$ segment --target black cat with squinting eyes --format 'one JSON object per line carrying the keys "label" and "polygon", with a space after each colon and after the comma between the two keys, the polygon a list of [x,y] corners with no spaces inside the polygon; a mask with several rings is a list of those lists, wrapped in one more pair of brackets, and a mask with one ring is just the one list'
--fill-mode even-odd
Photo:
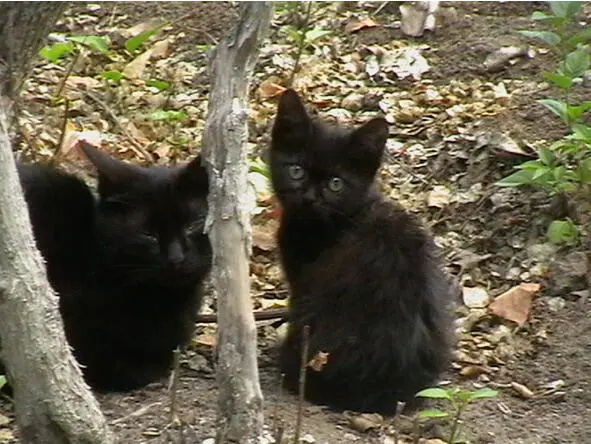
{"label": "black cat with squinting eyes", "polygon": [[166,375],[172,362],[173,350],[189,341],[202,298],[202,283],[211,267],[211,247],[208,237],[203,232],[207,208],[208,176],[198,157],[184,167],[141,167],[124,163],[82,141],[82,149],[98,172],[98,198],[94,197],[87,185],[77,177],[47,166],[19,164],[18,169],[37,245],[45,260],[49,282],[59,297],[59,307],[68,341],[83,371],[86,380],[93,388],[103,391],[123,391],[143,386]]}
{"label": "black cat with squinting eyes", "polygon": [[375,177],[380,166],[389,129],[385,119],[375,118],[355,129],[333,126],[311,119],[295,91],[287,90],[281,97],[273,130],[270,156],[272,183],[282,209],[278,239],[283,267],[290,288],[288,332],[280,350],[280,364],[286,386],[296,392],[298,384],[303,326],[309,325],[309,358],[320,352],[328,353],[327,362],[320,371],[308,369],[305,395],[308,400],[340,409],[390,414],[394,412],[398,401],[409,401],[420,390],[434,383],[448,365],[451,349],[451,318],[448,312],[450,288],[437,260],[433,241],[417,220],[396,203],[383,197],[375,187]]}

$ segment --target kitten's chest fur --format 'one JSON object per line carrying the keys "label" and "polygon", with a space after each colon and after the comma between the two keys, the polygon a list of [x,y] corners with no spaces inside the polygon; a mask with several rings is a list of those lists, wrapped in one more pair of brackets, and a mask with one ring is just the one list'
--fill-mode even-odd
{"label": "kitten's chest fur", "polygon": [[314,263],[326,251],[335,247],[346,232],[346,227],[337,226],[314,215],[298,213],[284,212],[278,233],[278,241],[285,271],[290,281],[298,278],[304,269]]}

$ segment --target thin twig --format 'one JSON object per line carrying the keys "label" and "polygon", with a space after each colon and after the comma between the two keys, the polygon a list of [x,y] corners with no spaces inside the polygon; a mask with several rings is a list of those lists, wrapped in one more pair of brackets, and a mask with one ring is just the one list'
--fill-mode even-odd
{"label": "thin twig", "polygon": [[64,117],[62,123],[61,131],[59,139],[53,156],[49,163],[53,165],[56,163],[62,150],[62,147],[64,142],[67,126],[70,101],[66,98],[64,101]]}
{"label": "thin twig", "polygon": [[380,13],[383,9],[385,7],[388,5],[389,1],[383,1],[377,9],[371,14],[369,15],[374,16],[375,16]]}
{"label": "thin twig", "polygon": [[397,401],[397,403],[395,413],[393,420],[394,428],[394,444],[398,444],[399,442],[399,433],[398,429],[400,417],[404,409],[406,404],[405,402]]}
{"label": "thin twig", "polygon": [[281,444],[283,440],[284,428],[283,420],[279,420],[279,401],[283,395],[283,386],[284,374],[280,372],[279,377],[279,384],[277,392],[277,398],[274,403],[273,409],[274,423],[273,425],[275,442]]}
{"label": "thin twig", "polygon": [[107,115],[111,120],[121,131],[126,138],[130,141],[132,145],[132,149],[134,152],[150,162],[154,162],[153,156],[148,152],[145,149],[129,132],[121,123],[118,118],[110,107],[94,93],[90,91],[85,91],[85,95],[97,104],[102,107]]}
{"label": "thin twig", "polygon": [[180,363],[180,356],[181,352],[179,347],[177,346],[173,353],[173,366],[172,373],[170,377],[169,389],[170,395],[170,424],[177,424],[180,422],[178,417],[177,410],[177,393],[179,377]]}
{"label": "thin twig", "polygon": [[306,42],[306,35],[308,30],[312,7],[313,2],[309,1],[306,6],[307,6],[304,22],[301,28],[300,33],[301,38],[300,39],[298,49],[294,63],[293,69],[288,83],[290,87],[292,86],[295,78],[296,73],[299,67],[299,62],[302,54],[305,48]]}
{"label": "thin twig", "polygon": [[69,65],[65,74],[61,79],[55,94],[53,95],[58,99],[61,95],[65,86],[65,84],[67,80],[70,76],[81,54],[80,50],[76,49],[74,56],[74,57]]}
{"label": "thin twig", "polygon": [[302,346],[301,361],[299,379],[298,407],[294,437],[294,444],[298,444],[301,431],[305,390],[308,357],[309,345],[309,338],[310,328],[308,324],[303,327],[302,338]]}

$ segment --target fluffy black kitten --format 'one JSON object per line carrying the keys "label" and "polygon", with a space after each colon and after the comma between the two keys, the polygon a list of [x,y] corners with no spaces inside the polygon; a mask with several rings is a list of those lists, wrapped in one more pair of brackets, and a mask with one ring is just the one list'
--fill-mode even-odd
{"label": "fluffy black kitten", "polygon": [[208,177],[198,157],[184,167],[170,168],[151,167],[143,168],[121,162],[87,144],[82,144],[83,150],[99,173],[98,199],[94,198],[89,189],[80,179],[48,167],[36,165],[18,165],[19,173],[26,199],[37,244],[46,261],[49,281],[59,296],[60,308],[68,340],[89,384],[97,390],[118,391],[140,387],[167,374],[171,363],[173,349],[189,340],[202,298],[202,283],[211,266],[211,245],[203,231],[207,208]]}
{"label": "fluffy black kitten", "polygon": [[291,290],[288,334],[281,347],[280,364],[288,389],[297,390],[303,326],[310,326],[309,358],[320,352],[329,353],[328,361],[321,371],[308,370],[306,396],[310,401],[340,409],[370,412],[394,413],[397,401],[409,401],[416,392],[435,382],[447,365],[451,346],[449,333],[450,321],[447,310],[450,292],[445,278],[434,256],[433,242],[416,220],[401,207],[380,195],[374,184],[388,134],[388,126],[385,120],[377,118],[352,131],[311,120],[297,94],[289,89],[281,97],[273,131],[270,157],[273,186],[283,208],[278,236],[282,262]]}

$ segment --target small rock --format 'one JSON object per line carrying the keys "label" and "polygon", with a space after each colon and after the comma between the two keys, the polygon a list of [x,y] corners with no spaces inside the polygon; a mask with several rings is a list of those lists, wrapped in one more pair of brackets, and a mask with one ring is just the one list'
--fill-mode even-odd
{"label": "small rock", "polygon": [[548,243],[543,243],[541,244],[533,244],[527,248],[527,254],[529,258],[538,262],[545,263],[550,262],[555,256],[558,246]]}
{"label": "small rock", "polygon": [[311,444],[312,444],[316,442],[315,438],[311,435],[310,434],[306,434],[299,438],[300,442]]}
{"label": "small rock", "polygon": [[549,309],[551,311],[555,313],[561,310],[565,307],[566,303],[566,301],[561,297],[551,297],[546,301]]}
{"label": "small rock", "polygon": [[363,107],[364,95],[357,93],[351,93],[343,99],[341,103],[341,107],[351,111],[360,111]]}
{"label": "small rock", "polygon": [[589,269],[587,255],[583,252],[572,252],[565,257],[554,261],[551,267],[551,274],[554,290],[558,293],[573,290],[580,290],[587,287],[586,277]]}
{"label": "small rock", "polygon": [[204,440],[203,439],[202,444],[215,444],[215,439],[213,438],[208,438]]}
{"label": "small rock", "polygon": [[462,287],[462,293],[463,301],[465,305],[471,308],[483,308],[487,306],[489,302],[489,296],[487,292],[484,288],[476,287]]}

